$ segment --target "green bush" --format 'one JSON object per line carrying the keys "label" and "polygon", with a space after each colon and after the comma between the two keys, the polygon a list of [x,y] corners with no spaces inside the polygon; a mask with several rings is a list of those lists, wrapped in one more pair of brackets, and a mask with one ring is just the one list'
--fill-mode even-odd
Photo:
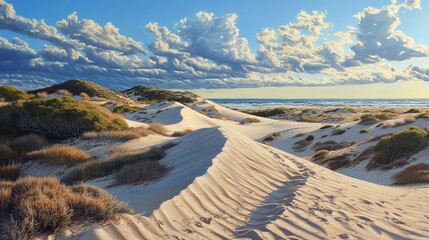
{"label": "green bush", "polygon": [[390,136],[383,137],[374,148],[375,153],[371,166],[376,167],[382,165],[386,165],[390,164],[396,160],[410,155],[419,151],[424,148],[427,144],[428,140],[428,132],[417,127],[413,126],[413,127],[398,132]]}
{"label": "green bush", "polygon": [[271,109],[253,110],[247,110],[242,112],[244,112],[253,115],[263,117],[267,117],[284,114],[291,112],[292,111],[288,108],[280,107]]}
{"label": "green bush", "polygon": [[28,94],[26,92],[22,91],[19,90],[12,86],[0,86],[0,98],[4,98],[6,102],[7,101],[11,101],[24,100],[29,98]]}
{"label": "green bush", "polygon": [[314,136],[313,135],[309,135],[305,140],[309,142],[314,140]]}
{"label": "green bush", "polygon": [[16,128],[22,131],[29,131],[48,135],[59,138],[65,138],[76,137],[88,131],[115,130],[122,130],[128,128],[127,123],[122,119],[112,113],[106,108],[89,104],[84,102],[79,102],[69,97],[46,99],[34,99],[23,102],[19,102],[8,105],[4,107],[0,108],[0,126],[6,126],[10,128]]}
{"label": "green bush", "polygon": [[362,134],[367,133],[370,131],[367,129],[362,129],[360,132]]}
{"label": "green bush", "polygon": [[116,113],[130,112],[134,112],[140,109],[137,107],[126,105],[121,105],[119,106],[115,106],[112,111]]}
{"label": "green bush", "polygon": [[325,125],[320,128],[321,130],[331,128],[334,126],[332,125]]}

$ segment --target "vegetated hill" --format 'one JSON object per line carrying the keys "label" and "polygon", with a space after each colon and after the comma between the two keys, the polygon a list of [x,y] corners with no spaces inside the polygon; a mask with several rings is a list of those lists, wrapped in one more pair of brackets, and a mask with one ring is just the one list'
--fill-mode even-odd
{"label": "vegetated hill", "polygon": [[87,93],[90,97],[94,97],[105,98],[113,101],[122,102],[129,100],[128,98],[118,91],[112,90],[90,81],[78,80],[70,80],[65,82],[58,84],[45,88],[34,90],[28,92],[34,94],[42,92],[45,92],[49,94],[52,94],[59,90],[63,89],[68,91],[74,95],[78,95],[81,93]]}
{"label": "vegetated hill", "polygon": [[183,103],[191,103],[196,101],[199,96],[195,94],[188,91],[175,91],[167,90],[155,87],[140,85],[127,90],[123,91],[123,93],[131,97],[133,97],[140,101],[175,101]]}

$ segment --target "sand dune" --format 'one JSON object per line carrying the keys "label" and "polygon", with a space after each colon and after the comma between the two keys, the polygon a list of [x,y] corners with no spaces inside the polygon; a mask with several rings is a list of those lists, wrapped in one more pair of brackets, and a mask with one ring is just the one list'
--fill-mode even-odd
{"label": "sand dune", "polygon": [[173,148],[164,161],[174,165],[170,173],[159,181],[145,187],[140,186],[142,194],[130,192],[131,205],[139,203],[147,214],[154,208],[153,214],[125,216],[117,222],[87,230],[79,239],[223,239],[240,238],[263,239],[429,239],[429,188],[397,188],[377,185],[345,176],[276,149],[259,143],[226,126],[224,127],[202,129],[180,139],[180,144]]}

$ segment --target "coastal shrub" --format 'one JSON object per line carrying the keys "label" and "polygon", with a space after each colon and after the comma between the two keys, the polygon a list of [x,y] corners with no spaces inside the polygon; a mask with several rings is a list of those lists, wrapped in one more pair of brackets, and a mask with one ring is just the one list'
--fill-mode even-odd
{"label": "coastal shrub", "polygon": [[15,159],[18,155],[15,151],[11,149],[8,145],[4,144],[0,144],[0,165],[7,163],[9,163]]}
{"label": "coastal shrub", "polygon": [[416,164],[408,167],[403,170],[400,172],[394,175],[395,182],[393,183],[396,185],[418,184],[421,183],[429,183],[429,164],[421,163],[420,164]]}
{"label": "coastal shrub", "polygon": [[313,141],[314,140],[314,136],[313,135],[309,135],[305,140],[311,142],[309,141]]}
{"label": "coastal shrub", "polygon": [[267,142],[272,141],[281,136],[282,135],[278,132],[277,132],[270,134],[265,137],[264,136],[263,142]]}
{"label": "coastal shrub", "polygon": [[83,92],[82,92],[78,95],[80,96],[82,100],[90,100],[91,99],[89,95],[87,93]]}
{"label": "coastal shrub", "polygon": [[4,99],[4,100],[9,102],[13,101],[24,100],[29,98],[29,95],[24,91],[19,90],[12,86],[0,86],[0,98]]}
{"label": "coastal shrub", "polygon": [[244,124],[259,123],[260,121],[259,119],[255,118],[246,118],[244,119],[239,123]]}
{"label": "coastal shrub", "polygon": [[158,162],[160,161],[141,161],[143,162],[138,162],[122,167],[120,171],[116,173],[115,178],[118,184],[127,184],[154,180],[164,176],[168,169],[163,165]]}
{"label": "coastal shrub", "polygon": [[428,120],[429,118],[429,114],[427,111],[426,113],[422,113],[417,115],[416,118],[417,119],[424,119]]}
{"label": "coastal shrub", "polygon": [[36,95],[37,98],[44,99],[48,98],[50,96],[45,92],[38,92]]}
{"label": "coastal shrub", "polygon": [[336,129],[332,132],[332,136],[341,135],[345,133],[347,131],[344,129]]}
{"label": "coastal shrub", "polygon": [[360,134],[367,133],[370,131],[368,129],[363,129],[359,132],[362,133]]}
{"label": "coastal shrub", "polygon": [[253,115],[263,117],[268,117],[285,114],[291,112],[291,109],[282,107],[278,107],[278,108],[269,109],[251,110],[246,110],[242,112],[244,112]]}
{"label": "coastal shrub", "polygon": [[183,136],[192,132],[192,130],[190,129],[185,129],[183,130],[174,132],[172,135],[172,137],[178,137]]}
{"label": "coastal shrub", "polygon": [[321,130],[331,128],[334,126],[332,125],[325,125],[320,128]]}
{"label": "coastal shrub", "polygon": [[382,113],[369,114],[365,114],[361,116],[361,120],[360,123],[366,125],[373,124],[381,120],[387,120],[392,119],[398,115],[396,113],[388,112],[380,112]]}
{"label": "coastal shrub", "polygon": [[413,108],[412,108],[407,111],[403,113],[405,114],[416,113],[420,113],[420,110]]}
{"label": "coastal shrub", "polygon": [[33,234],[44,233],[53,233],[71,225],[74,221],[103,220],[112,219],[116,214],[125,213],[131,213],[126,204],[117,201],[106,192],[98,188],[82,184],[72,187],[68,187],[60,183],[56,178],[50,177],[39,178],[31,177],[25,177],[11,184],[0,184],[0,186],[6,186],[7,190],[3,192],[0,201],[0,206],[2,206],[2,216],[10,216],[10,218],[4,218],[0,223],[0,229],[5,239],[14,239],[18,236],[30,239]]}
{"label": "coastal shrub", "polygon": [[381,138],[377,144],[374,149],[375,153],[374,157],[368,166],[369,169],[381,166],[390,164],[399,159],[405,157],[409,156],[423,149],[427,145],[428,141],[428,132],[417,127],[411,127],[411,128],[400,131],[392,135]]}
{"label": "coastal shrub", "polygon": [[73,165],[85,162],[90,158],[87,152],[78,148],[73,146],[63,145],[55,145],[41,150],[39,154],[42,160],[43,161],[50,164],[61,165]]}
{"label": "coastal shrub", "polygon": [[14,139],[12,143],[11,142],[11,147],[17,152],[22,154],[25,153],[41,149],[46,146],[47,146],[48,142],[46,138],[44,136],[31,133],[26,135],[18,137],[19,138]]}
{"label": "coastal shrub", "polygon": [[112,113],[106,108],[83,102],[79,102],[69,97],[62,98],[46,99],[34,99],[23,102],[14,103],[0,108],[0,127],[4,127],[43,134],[59,138],[64,138],[77,137],[87,131],[118,130],[128,129],[127,123],[122,119]]}
{"label": "coastal shrub", "polygon": [[137,111],[138,110],[140,109],[137,107],[126,105],[121,105],[119,106],[115,106],[112,111],[116,113],[133,112]]}
{"label": "coastal shrub", "polygon": [[11,163],[4,164],[0,165],[0,180],[3,180],[14,181],[17,179],[18,179],[20,172],[20,164],[11,162]]}
{"label": "coastal shrub", "polygon": [[148,130],[149,130],[158,134],[162,135],[166,135],[166,132],[167,130],[163,124],[159,123],[152,123],[148,126]]}
{"label": "coastal shrub", "polygon": [[147,136],[152,133],[152,132],[147,129],[144,127],[139,127],[137,128],[129,128],[131,129],[113,131],[113,130],[96,131],[92,131],[86,132],[82,135],[82,139],[88,140],[93,139],[107,139],[125,141]]}

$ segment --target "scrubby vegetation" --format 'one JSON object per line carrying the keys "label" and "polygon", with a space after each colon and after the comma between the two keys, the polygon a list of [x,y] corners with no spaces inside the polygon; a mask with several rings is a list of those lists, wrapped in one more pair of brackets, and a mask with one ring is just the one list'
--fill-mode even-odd
{"label": "scrubby vegetation", "polygon": [[134,106],[126,105],[121,105],[119,106],[115,106],[112,110],[113,112],[118,113],[131,112],[135,112],[139,110],[139,108]]}
{"label": "scrubby vegetation", "polygon": [[73,165],[82,163],[86,161],[90,158],[87,152],[78,148],[73,146],[61,145],[55,145],[50,147],[49,147],[39,151],[37,154],[43,161],[50,164],[61,165]]}
{"label": "scrubby vegetation", "polygon": [[150,135],[153,132],[143,127],[139,127],[137,128],[132,128],[124,130],[115,131],[111,130],[99,131],[94,131],[86,132],[82,135],[82,139],[88,140],[93,139],[102,139],[107,140],[105,139],[115,140],[126,141],[143,137]]}
{"label": "scrubby vegetation", "polygon": [[365,134],[363,133],[367,133],[370,131],[367,129],[363,129],[358,133]]}
{"label": "scrubby vegetation", "polygon": [[276,132],[271,134],[270,134],[263,138],[263,142],[268,142],[272,141],[281,136],[282,135],[278,132]]}
{"label": "scrubby vegetation", "polygon": [[361,120],[360,123],[364,125],[368,125],[373,124],[381,120],[388,120],[393,118],[397,116],[397,114],[390,112],[380,112],[382,113],[369,114],[365,114],[361,116]]}
{"label": "scrubby vegetation", "polygon": [[87,131],[116,130],[122,130],[128,127],[125,121],[118,116],[110,112],[107,108],[76,101],[68,96],[63,98],[45,99],[35,99],[22,102],[17,102],[0,108],[0,127],[7,128],[17,129],[21,131],[27,131],[39,133],[59,138],[64,138],[77,137]]}
{"label": "scrubby vegetation", "polygon": [[314,140],[314,136],[313,135],[309,135],[309,136],[305,138],[305,140],[310,142]]}
{"label": "scrubby vegetation", "polygon": [[4,239],[29,239],[35,234],[45,232],[55,232],[68,226],[74,222],[78,222],[93,220],[99,221],[111,219],[117,214],[124,213],[132,213],[125,204],[117,201],[105,191],[95,187],[83,184],[70,187],[61,184],[57,179],[50,177],[41,178],[27,177],[14,182],[0,182],[0,214],[1,218],[0,225],[0,231]]}
{"label": "scrubby vegetation", "polygon": [[385,128],[401,126],[406,125],[412,123],[416,120],[416,118],[411,116],[407,116],[407,117],[397,119],[382,123],[382,127]]}
{"label": "scrubby vegetation", "polygon": [[149,130],[158,134],[162,135],[166,135],[167,130],[163,124],[159,123],[153,123],[148,126],[148,130]]}
{"label": "scrubby vegetation", "polygon": [[141,161],[143,162],[138,162],[122,167],[120,171],[116,173],[115,178],[118,184],[125,184],[141,182],[154,180],[161,177],[165,175],[167,171],[167,167],[159,163],[159,161]]}
{"label": "scrubby vegetation", "polygon": [[291,109],[282,107],[277,107],[279,108],[268,109],[250,110],[246,110],[242,112],[244,112],[253,115],[263,117],[269,117],[279,115],[286,114],[291,112]]}
{"label": "scrubby vegetation", "polygon": [[24,91],[19,90],[12,86],[0,86],[0,99],[4,99],[4,100],[9,102],[12,101],[24,100],[29,98],[29,95]]}
{"label": "scrubby vegetation", "polygon": [[192,130],[190,129],[186,129],[179,131],[175,131],[172,135],[172,137],[178,137],[183,136],[192,132]]}
{"label": "scrubby vegetation", "polygon": [[372,160],[368,165],[368,169],[380,167],[388,168],[389,167],[393,167],[394,163],[401,164],[396,161],[402,158],[410,156],[415,153],[423,149],[427,145],[428,141],[428,132],[417,127],[411,127],[411,128],[400,131],[390,136],[383,137],[374,148],[375,154],[374,158]]}
{"label": "scrubby vegetation", "polygon": [[175,145],[165,145],[162,147],[153,147],[147,151],[141,152],[135,152],[127,151],[115,152],[111,155],[105,158],[98,160],[92,160],[87,162],[72,169],[62,177],[61,181],[67,184],[73,184],[82,181],[86,181],[92,179],[106,176],[119,171],[122,167],[139,162],[146,161],[156,161],[161,159],[166,155],[166,150]]}
{"label": "scrubby vegetation", "polygon": [[332,136],[335,136],[344,134],[346,131],[345,129],[336,129],[332,132]]}
{"label": "scrubby vegetation", "polygon": [[11,162],[12,163],[1,164],[0,167],[0,181],[3,180],[14,181],[17,179],[18,179],[20,172],[20,164]]}
{"label": "scrubby vegetation", "polygon": [[76,96],[82,94],[80,93],[85,93],[88,97],[108,99],[109,100],[119,102],[127,102],[131,100],[121,93],[104,87],[97,84],[93,82],[80,80],[70,80],[65,82],[58,84],[45,88],[32,91],[28,92],[31,93],[36,94],[40,92],[45,92],[49,94],[52,94],[59,90],[66,90],[72,94]]}
{"label": "scrubby vegetation", "polygon": [[403,170],[395,175],[394,177],[395,181],[394,184],[397,185],[418,184],[425,183],[429,183],[429,164],[421,163],[420,164],[416,164],[408,167]]}
{"label": "scrubby vegetation", "polygon": [[255,118],[247,118],[243,119],[240,123],[241,124],[245,125],[244,124],[259,123],[260,121],[259,119]]}
{"label": "scrubby vegetation", "polygon": [[137,97],[139,101],[147,102],[151,102],[156,101],[156,102],[171,101],[175,101],[183,103],[192,103],[197,101],[198,96],[195,94],[187,91],[183,92],[179,91],[172,91],[158,88],[149,86],[140,85],[124,91],[123,93]]}
{"label": "scrubby vegetation", "polygon": [[332,125],[325,125],[320,128],[321,130],[331,128],[334,126]]}

